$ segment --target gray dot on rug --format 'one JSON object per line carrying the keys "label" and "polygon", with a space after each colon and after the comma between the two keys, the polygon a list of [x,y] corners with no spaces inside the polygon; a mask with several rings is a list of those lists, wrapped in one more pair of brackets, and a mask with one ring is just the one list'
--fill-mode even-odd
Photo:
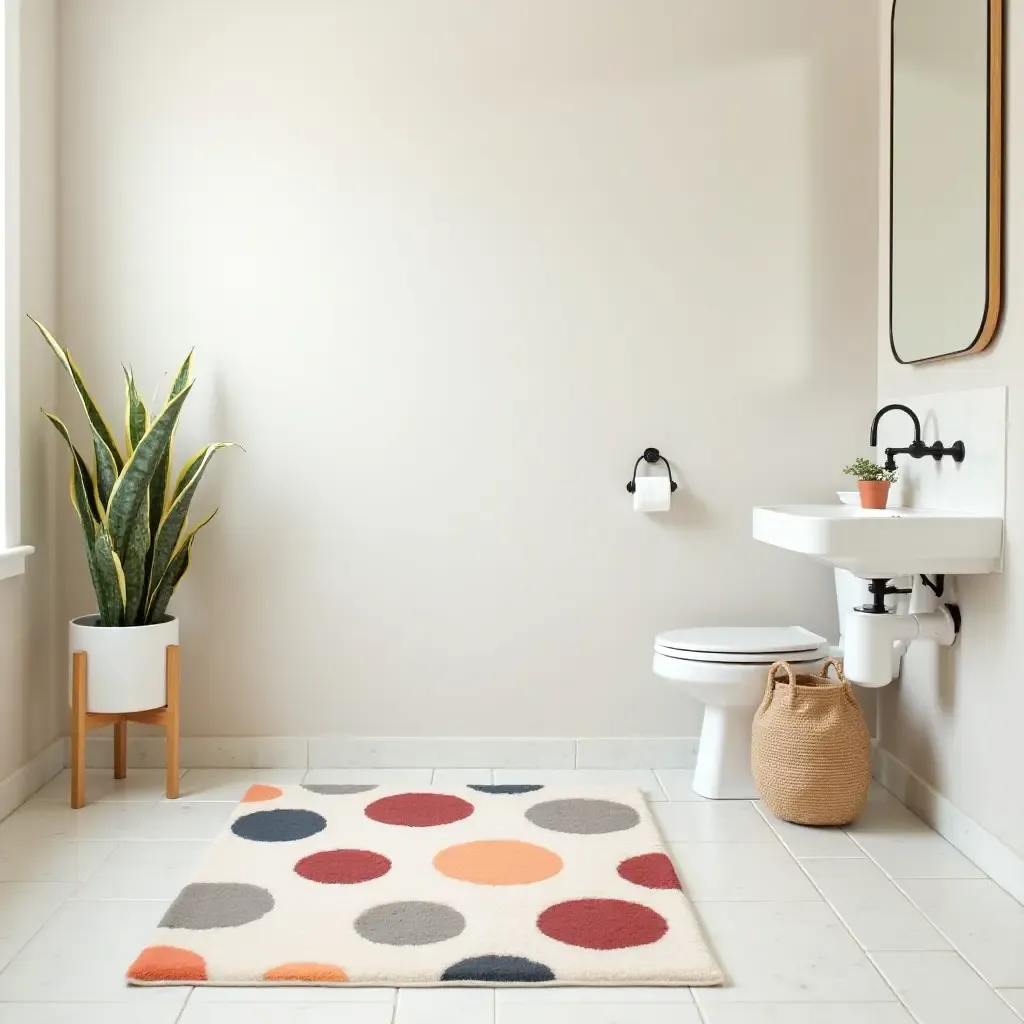
{"label": "gray dot on rug", "polygon": [[583,798],[572,798],[548,801],[534,805],[525,812],[525,817],[534,824],[549,831],[572,834],[603,834],[631,829],[641,821],[638,811],[628,805],[606,800]]}
{"label": "gray dot on rug", "polygon": [[203,930],[216,928],[237,927],[260,919],[274,908],[274,899],[270,892],[261,887],[246,883],[204,883],[188,884],[167,910],[160,922],[159,927],[174,929]]}
{"label": "gray dot on rug", "polygon": [[354,924],[355,931],[363,938],[374,943],[398,946],[417,946],[441,942],[460,935],[467,925],[462,914],[453,908],[444,904],[421,901],[402,901],[372,907],[357,918]]}
{"label": "gray dot on rug", "polygon": [[364,793],[378,788],[377,784],[303,784],[302,789],[321,795],[344,795]]}

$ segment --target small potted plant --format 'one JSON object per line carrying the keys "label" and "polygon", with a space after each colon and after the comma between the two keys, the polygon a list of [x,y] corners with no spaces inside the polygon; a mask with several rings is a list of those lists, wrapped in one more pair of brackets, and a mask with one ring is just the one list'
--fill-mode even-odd
{"label": "small potted plant", "polygon": [[167,647],[178,644],[178,620],[166,612],[171,596],[189,566],[193,541],[216,511],[189,531],[187,519],[191,501],[213,454],[231,444],[220,442],[207,445],[186,462],[176,480],[172,482],[170,460],[172,439],[181,408],[191,389],[191,352],[174,378],[166,404],[150,413],[140,396],[132,372],[124,369],[126,394],[125,435],[122,449],[93,399],[73,359],[42,324],[31,318],[71,380],[88,420],[95,459],[92,467],[74,446],[68,428],[53,414],[45,413],[72,452],[70,499],[82,526],[86,558],[99,613],[75,618],[70,623],[71,651],[84,651],[88,660],[87,712],[94,713],[131,713],[163,707],[166,697],[165,658]]}
{"label": "small potted plant", "polygon": [[886,509],[890,487],[897,479],[897,470],[888,470],[865,458],[861,457],[843,469],[843,474],[855,477],[858,482],[861,507],[865,509]]}

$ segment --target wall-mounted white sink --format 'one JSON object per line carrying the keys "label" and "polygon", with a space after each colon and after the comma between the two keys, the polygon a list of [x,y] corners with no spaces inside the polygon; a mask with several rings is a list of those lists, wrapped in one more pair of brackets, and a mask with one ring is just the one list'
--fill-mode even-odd
{"label": "wall-mounted white sink", "polygon": [[864,578],[884,578],[922,573],[971,574],[1001,571],[1004,520],[997,517],[910,508],[868,510],[846,505],[783,505],[753,509],[753,537],[760,541],[807,555],[832,566],[842,568]]}

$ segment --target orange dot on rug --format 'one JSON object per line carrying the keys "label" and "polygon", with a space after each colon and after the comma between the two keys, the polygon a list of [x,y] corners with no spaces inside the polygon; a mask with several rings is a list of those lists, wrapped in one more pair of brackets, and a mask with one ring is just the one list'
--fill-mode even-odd
{"label": "orange dot on rug", "polygon": [[283,791],[279,788],[274,786],[262,784],[255,784],[250,786],[246,792],[242,797],[240,802],[261,802],[275,799],[283,795]]}
{"label": "orange dot on rug", "polygon": [[133,980],[143,982],[188,981],[207,981],[206,965],[204,959],[192,951],[178,947],[158,946],[145,947],[128,970],[128,977]]}
{"label": "orange dot on rug", "polygon": [[349,978],[346,972],[335,965],[311,962],[285,963],[269,970],[263,975],[265,981],[285,981],[318,983],[335,982],[347,982]]}
{"label": "orange dot on rug", "polygon": [[556,853],[540,846],[516,840],[482,840],[448,847],[437,854],[433,861],[435,867],[442,875],[454,879],[484,885],[500,886],[533,883],[552,877],[562,870],[563,861]]}

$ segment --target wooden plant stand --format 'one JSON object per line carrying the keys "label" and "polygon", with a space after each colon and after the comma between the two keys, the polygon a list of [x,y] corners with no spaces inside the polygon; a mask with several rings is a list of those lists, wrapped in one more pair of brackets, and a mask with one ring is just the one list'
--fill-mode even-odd
{"label": "wooden plant stand", "polygon": [[70,804],[73,809],[84,807],[86,800],[86,738],[89,731],[114,724],[114,779],[126,778],[127,764],[127,722],[164,726],[166,734],[166,795],[171,800],[179,797],[180,755],[180,649],[177,644],[166,647],[166,706],[132,713],[91,713],[87,711],[88,668],[86,652],[74,651],[72,678],[71,765],[72,774]]}

